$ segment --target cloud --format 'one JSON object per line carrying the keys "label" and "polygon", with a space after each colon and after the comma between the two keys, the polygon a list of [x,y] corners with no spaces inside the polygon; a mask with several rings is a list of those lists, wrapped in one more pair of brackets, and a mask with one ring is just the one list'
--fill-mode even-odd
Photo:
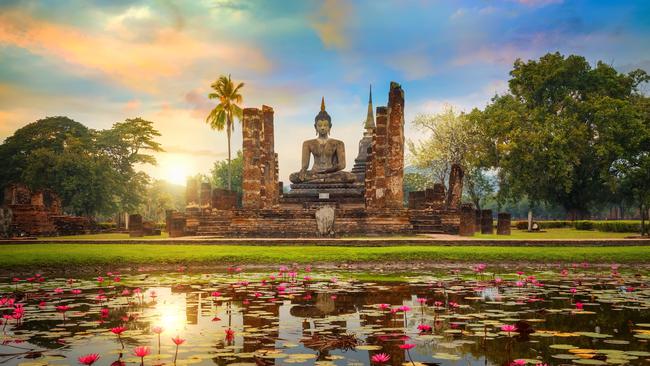
{"label": "cloud", "polygon": [[330,48],[345,49],[349,47],[350,42],[345,33],[350,21],[353,19],[353,9],[351,4],[345,0],[325,0],[322,5],[317,14],[313,19],[312,26],[317,32],[321,40],[326,48]]}
{"label": "cloud", "polygon": [[563,0],[512,0],[520,4],[525,5],[531,7],[543,7],[549,5],[555,4],[559,4],[563,3]]}
{"label": "cloud", "polygon": [[402,54],[393,55],[387,60],[387,64],[401,72],[407,80],[419,80],[434,75],[436,71],[434,64],[434,60],[432,56],[432,51],[426,50],[422,50],[420,51],[409,51],[401,53]]}
{"label": "cloud", "polygon": [[203,92],[203,88],[198,88],[188,92],[185,96],[185,100],[190,106],[192,110],[191,115],[196,118],[205,119],[217,103],[211,103],[207,96],[207,92]]}
{"label": "cloud", "polygon": [[125,105],[124,104],[123,111],[128,112],[133,112],[137,110],[141,107],[141,103],[140,100],[134,99],[133,100],[129,100]]}
{"label": "cloud", "polygon": [[502,44],[483,45],[478,47],[469,47],[461,49],[458,54],[451,62],[453,66],[463,66],[475,64],[490,64],[511,65],[518,57],[523,59],[532,57],[536,53],[535,49],[540,49],[529,44],[530,47],[522,47],[518,46],[513,43],[504,43]]}
{"label": "cloud", "polygon": [[[83,71],[95,73],[136,90],[156,92],[160,80],[180,75],[187,67],[200,60],[208,60],[223,67],[228,67],[264,73],[270,69],[271,63],[258,49],[241,43],[207,42],[192,37],[186,32],[177,31],[174,27],[162,26],[152,29],[150,37],[145,43],[124,39],[126,30],[115,32],[94,33],[65,25],[57,24],[36,18],[20,9],[13,9],[0,13],[0,45],[19,47],[44,57],[59,59],[69,65],[73,71],[81,67]],[[122,22],[128,19],[145,19],[148,11],[140,10],[128,11],[120,18]],[[108,25],[119,28],[120,21]]]}

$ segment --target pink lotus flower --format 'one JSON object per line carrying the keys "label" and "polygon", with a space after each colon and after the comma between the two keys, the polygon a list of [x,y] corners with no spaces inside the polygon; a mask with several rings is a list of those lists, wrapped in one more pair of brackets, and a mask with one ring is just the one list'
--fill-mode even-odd
{"label": "pink lotus flower", "polygon": [[72,288],[71,293],[77,295],[81,293],[82,291],[79,289],[73,289]]}
{"label": "pink lotus flower", "polygon": [[100,276],[98,278],[97,276],[97,280],[100,284],[101,283],[104,281],[104,278]]}
{"label": "pink lotus flower", "polygon": [[118,336],[118,339],[122,347],[122,349],[124,349],[124,345],[122,340],[121,337],[121,333],[123,333],[126,329],[125,327],[119,326],[120,327],[115,327],[110,329],[110,331]]}
{"label": "pink lotus flower", "polygon": [[579,302],[576,302],[575,305],[577,310],[582,311],[583,309],[583,303]]}
{"label": "pink lotus flower", "polygon": [[383,304],[378,304],[378,308],[381,310],[385,310],[389,308],[390,306],[389,304],[381,303]]}
{"label": "pink lotus flower", "polygon": [[152,332],[158,335],[158,352],[160,353],[161,344],[160,339],[160,335],[163,331],[164,330],[162,327],[158,326],[154,326],[153,328],[152,326]]}
{"label": "pink lotus flower", "polygon": [[413,344],[406,343],[404,344],[399,345],[399,348],[402,349],[409,350],[415,347],[417,345]]}
{"label": "pink lotus flower", "polygon": [[430,332],[432,329],[433,328],[429,325],[425,324],[422,324],[418,325],[417,329],[424,333],[425,332]]}
{"label": "pink lotus flower", "polygon": [[526,365],[527,361],[523,359],[515,359],[517,360],[513,360],[510,364],[510,366],[522,366]]}
{"label": "pink lotus flower", "polygon": [[229,342],[229,343],[233,341],[235,336],[235,331],[230,328],[229,328],[225,330],[226,338],[227,342]]}
{"label": "pink lotus flower", "polygon": [[124,327],[120,326],[109,329],[111,332],[117,335],[119,335],[125,331],[127,329]]}
{"label": "pink lotus flower", "polygon": [[69,306],[65,305],[59,305],[61,306],[56,306],[56,310],[59,312],[63,313],[67,312],[70,308]]}
{"label": "pink lotus flower", "polygon": [[64,291],[63,289],[59,288],[55,288],[54,291],[54,293],[59,294],[63,293]]}
{"label": "pink lotus flower", "polygon": [[435,301],[434,304],[434,306],[439,307],[441,307],[443,304],[443,302],[439,301]]}
{"label": "pink lotus flower", "polygon": [[510,333],[513,332],[517,331],[517,327],[514,325],[503,325],[502,327],[501,325],[501,330],[508,333],[508,336],[510,336]]}
{"label": "pink lotus flower", "polygon": [[100,311],[100,317],[103,318],[107,318],[109,315],[109,309],[107,308],[102,308]]}
{"label": "pink lotus flower", "polygon": [[86,354],[88,355],[81,356],[78,358],[78,362],[81,364],[89,366],[93,364],[95,362],[100,358],[99,354]]}
{"label": "pink lotus flower", "polygon": [[388,362],[391,358],[389,354],[383,353],[379,353],[374,355],[371,357],[371,362],[376,363],[384,363]]}
{"label": "pink lotus flower", "polygon": [[173,363],[176,364],[178,352],[178,349],[181,344],[185,342],[185,339],[182,339],[178,336],[174,337],[176,338],[172,338],[173,343],[176,344],[176,349]]}
{"label": "pink lotus flower", "polygon": [[411,310],[411,308],[410,307],[406,305],[401,305],[403,306],[398,307],[398,310],[403,312],[407,312]]}
{"label": "pink lotus flower", "polygon": [[572,288],[571,287],[570,292],[573,294],[577,293],[577,289],[576,288]]}
{"label": "pink lotus flower", "polygon": [[517,330],[517,329],[515,325],[503,325],[502,327],[501,325],[501,330],[507,332],[513,332]]}
{"label": "pink lotus flower", "polygon": [[139,346],[135,348],[134,351],[135,356],[140,357],[141,359],[141,364],[145,363],[144,362],[144,357],[150,354],[151,352],[150,347],[146,346]]}
{"label": "pink lotus flower", "polygon": [[421,305],[425,304],[427,301],[427,299],[425,298],[417,298],[417,300],[416,301]]}

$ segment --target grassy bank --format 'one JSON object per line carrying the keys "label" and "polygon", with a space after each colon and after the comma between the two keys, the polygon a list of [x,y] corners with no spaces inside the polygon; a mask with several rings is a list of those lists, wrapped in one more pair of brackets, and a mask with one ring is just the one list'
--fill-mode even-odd
{"label": "grassy bank", "polygon": [[[549,228],[539,232],[530,232],[513,228],[510,236],[477,234],[472,238],[479,239],[516,240],[521,239],[527,240],[536,239],[619,239],[631,236],[638,235],[638,233],[630,232],[605,232],[589,230],[577,230],[573,228]],[[77,240],[128,240],[132,239],[139,240],[152,240],[169,239],[168,233],[164,232],[158,236],[148,236],[136,238],[130,238],[128,233],[114,233],[92,234],[71,236],[49,237],[45,237],[39,238],[39,240],[63,242]],[[416,236],[392,236],[389,238],[410,238]],[[360,237],[352,236],[355,238],[363,239],[364,237]],[[365,237],[366,238],[376,239],[376,237]]]}
{"label": "grassy bank", "polygon": [[130,264],[152,265],[159,264],[194,264],[222,266],[230,264],[266,264],[309,263],[382,262],[391,263],[415,261],[511,262],[520,261],[525,262],[609,262],[646,263],[650,261],[650,247],[631,246],[627,247],[497,247],[465,246],[461,247],[441,246],[357,247],[287,246],[289,247],[210,245],[158,245],[136,244],[95,244],[91,245],[75,244],[21,244],[0,246],[0,267],[5,269],[50,267],[73,268],[77,266],[118,266]]}
{"label": "grassy bank", "polygon": [[578,230],[571,228],[549,228],[539,232],[529,232],[526,230],[511,229],[511,236],[507,236],[492,234],[490,235],[477,233],[473,238],[480,239],[518,240],[525,239],[525,240],[536,239],[618,239],[638,235],[638,233],[628,232],[607,232],[587,230]]}

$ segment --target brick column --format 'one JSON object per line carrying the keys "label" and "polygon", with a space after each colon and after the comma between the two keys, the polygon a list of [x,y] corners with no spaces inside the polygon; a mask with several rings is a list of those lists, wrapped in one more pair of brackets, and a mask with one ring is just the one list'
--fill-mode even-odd
{"label": "brick column", "polygon": [[200,188],[200,207],[203,208],[211,208],[212,203],[211,184],[208,182],[202,182]]}
{"label": "brick column", "polygon": [[261,171],[259,167],[259,161],[261,153],[260,142],[261,122],[259,109],[255,108],[245,108],[243,111],[242,130],[243,138],[243,166],[242,189],[243,192],[242,203],[243,208],[252,209],[256,209],[261,208],[262,204],[260,193],[262,189],[261,181],[262,177]]}
{"label": "brick column", "polygon": [[387,111],[387,107],[376,107],[376,127],[371,146],[371,155],[369,155],[369,168],[366,173],[366,204],[368,208],[385,208],[386,184],[386,152],[387,138],[386,131],[388,119]]}
{"label": "brick column", "polygon": [[185,194],[186,202],[186,206],[194,205],[198,205],[199,201],[198,197],[199,195],[198,187],[198,183],[195,178],[189,177],[186,182],[186,190]]}
{"label": "brick column", "polygon": [[473,236],[475,231],[474,224],[475,226],[475,211],[472,204],[464,204],[460,206],[461,213],[460,214],[460,220],[459,235],[464,236]]}
{"label": "brick column", "polygon": [[457,209],[460,207],[462,196],[463,182],[463,178],[464,174],[462,168],[457,164],[452,164],[450,173],[449,178],[449,189],[447,193],[446,204],[447,208],[453,209]]}
{"label": "brick column", "polygon": [[497,223],[497,235],[511,235],[511,214],[506,212],[500,212],[502,213],[498,213],[497,218],[498,218]]}
{"label": "brick column", "polygon": [[278,204],[279,193],[278,192],[278,169],[277,155],[274,151],[274,110],[270,107],[266,106],[262,106],[261,116],[262,120],[262,131],[261,135],[262,141],[261,145],[263,151],[262,155],[263,181],[263,185],[265,194],[263,198],[263,207],[268,208]]}
{"label": "brick column", "polygon": [[388,101],[387,114],[388,121],[386,130],[387,138],[387,144],[386,185],[387,189],[386,196],[386,206],[393,208],[403,208],[403,197],[404,155],[404,145],[405,141],[404,134],[404,92],[399,84],[391,81]]}
{"label": "brick column", "polygon": [[144,236],[142,217],[140,214],[133,214],[129,215],[129,236],[132,237],[140,237]]}
{"label": "brick column", "polygon": [[489,210],[481,210],[481,233],[484,234],[493,234],[494,230],[493,225],[492,211],[488,209]]}

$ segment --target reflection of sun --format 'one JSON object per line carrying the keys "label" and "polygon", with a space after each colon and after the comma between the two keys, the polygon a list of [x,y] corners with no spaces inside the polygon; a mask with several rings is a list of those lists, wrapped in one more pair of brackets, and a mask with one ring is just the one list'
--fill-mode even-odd
{"label": "reflection of sun", "polygon": [[174,331],[178,331],[184,328],[185,323],[185,319],[183,309],[179,304],[168,304],[166,305],[161,305],[158,310],[160,315],[160,326],[167,330]]}

